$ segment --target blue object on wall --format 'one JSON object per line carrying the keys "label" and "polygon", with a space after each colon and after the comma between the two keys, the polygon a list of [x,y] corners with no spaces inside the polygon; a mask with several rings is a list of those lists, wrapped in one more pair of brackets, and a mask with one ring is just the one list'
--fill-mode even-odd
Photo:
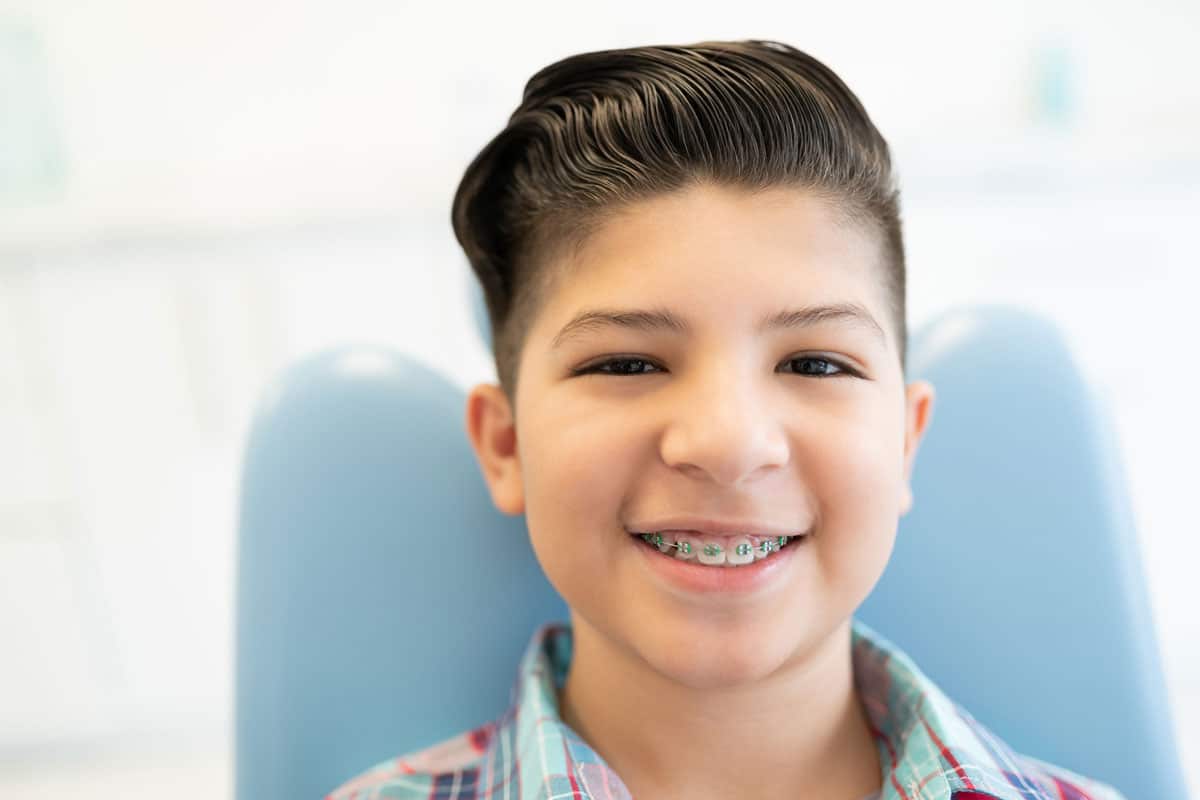
{"label": "blue object on wall", "polygon": [[61,137],[49,77],[48,63],[41,33],[31,22],[0,16],[0,205],[27,205],[60,195],[65,185]]}

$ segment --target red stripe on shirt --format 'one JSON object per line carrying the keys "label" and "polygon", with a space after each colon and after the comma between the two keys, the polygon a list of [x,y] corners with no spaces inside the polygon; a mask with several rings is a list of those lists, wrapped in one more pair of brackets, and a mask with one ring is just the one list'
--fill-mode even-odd
{"label": "red stripe on shirt", "polygon": [[[917,711],[918,717],[931,739],[938,748],[943,758],[953,767],[956,774],[960,775],[968,790],[975,789],[973,783],[957,760],[937,735],[924,716],[923,712],[919,708]],[[953,797],[958,798],[960,795],[956,793]],[[986,799],[987,795],[980,795]]]}

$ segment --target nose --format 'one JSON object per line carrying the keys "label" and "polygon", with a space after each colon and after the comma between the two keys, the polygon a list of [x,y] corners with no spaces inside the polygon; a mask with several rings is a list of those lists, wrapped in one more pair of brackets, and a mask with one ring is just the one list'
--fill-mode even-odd
{"label": "nose", "polygon": [[788,462],[789,448],[783,425],[772,405],[768,388],[757,384],[751,378],[731,379],[732,369],[716,375],[709,379],[678,384],[679,393],[670,399],[666,426],[660,448],[662,460],[669,466],[726,487],[737,487]]}

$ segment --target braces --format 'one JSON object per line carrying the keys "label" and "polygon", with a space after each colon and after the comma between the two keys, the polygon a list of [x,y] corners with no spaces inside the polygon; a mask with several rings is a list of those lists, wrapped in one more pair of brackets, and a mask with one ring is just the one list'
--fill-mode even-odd
{"label": "braces", "polygon": [[[664,541],[661,534],[644,533],[640,535],[643,540],[656,547],[661,548],[663,544],[680,549],[685,554],[690,554],[692,550],[691,543],[685,541],[672,543]],[[789,537],[780,536],[773,539],[766,539],[759,543],[758,548],[764,556],[782,548]],[[723,550],[721,545],[710,543],[704,546],[704,554],[708,556],[720,555]],[[739,557],[753,554],[753,547],[742,541],[734,550]]]}

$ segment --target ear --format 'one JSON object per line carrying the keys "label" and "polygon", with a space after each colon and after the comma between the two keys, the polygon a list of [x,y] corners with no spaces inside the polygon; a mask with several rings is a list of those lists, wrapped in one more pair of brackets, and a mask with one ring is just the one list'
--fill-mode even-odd
{"label": "ear", "polygon": [[467,398],[465,427],[495,506],[504,514],[515,515],[524,513],[524,494],[517,442],[514,414],[507,397],[498,384],[479,384],[472,388]]}
{"label": "ear", "polygon": [[934,386],[930,382],[917,380],[908,384],[905,391],[905,398],[904,483],[900,514],[905,514],[911,509],[913,502],[911,483],[911,477],[917,451],[929,424],[936,394]]}

